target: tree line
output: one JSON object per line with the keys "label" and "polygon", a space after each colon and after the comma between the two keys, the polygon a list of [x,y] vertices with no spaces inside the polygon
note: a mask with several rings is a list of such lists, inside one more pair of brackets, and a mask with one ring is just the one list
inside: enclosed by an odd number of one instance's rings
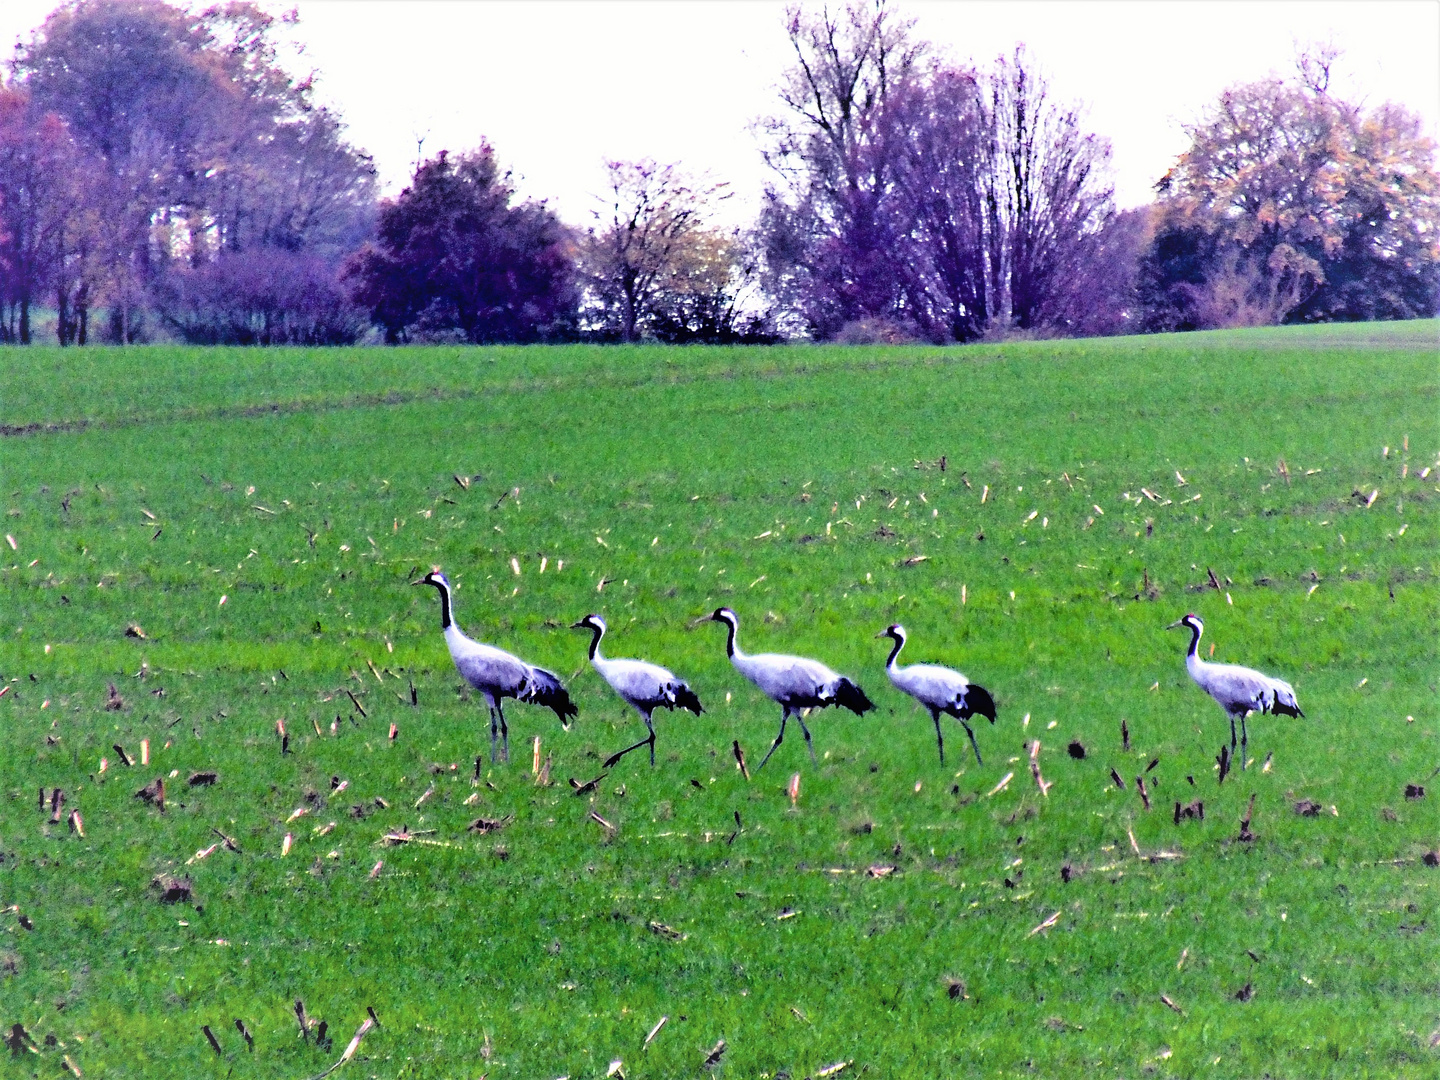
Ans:
{"label": "tree line", "polygon": [[791,8],[784,28],[794,57],[780,84],[776,112],[755,126],[771,179],[750,228],[718,225],[729,186],[653,160],[608,162],[600,208],[585,228],[565,223],[542,201],[522,200],[489,144],[420,161],[404,191],[381,200],[372,159],[347,141],[341,119],[278,62],[289,23],[242,1],[191,11],[160,0],[73,0],[56,9],[19,51],[0,90],[0,342],[35,341],[40,314],[61,345],[170,339],[207,344],[348,344],[375,336],[391,343],[572,341],[763,342],[792,338],[862,342],[960,342],[1016,336],[1094,335],[1315,321],[1428,317],[1440,312],[1440,194],[1433,149],[1418,117],[1391,102],[1367,108],[1330,92],[1333,51],[1303,53],[1293,74],[1230,87],[1186,132],[1191,145],[1157,183],[1152,205],[1117,212],[1109,180],[1109,142],[1086,129],[1079,106],[1059,99],[1023,46],[985,66],[949,61],[882,0],[851,0],[845,8]]}

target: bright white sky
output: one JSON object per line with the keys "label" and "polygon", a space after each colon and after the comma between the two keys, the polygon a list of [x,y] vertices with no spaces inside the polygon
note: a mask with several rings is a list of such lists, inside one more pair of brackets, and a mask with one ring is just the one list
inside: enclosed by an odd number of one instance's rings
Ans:
{"label": "bright white sky", "polygon": [[[766,177],[750,124],[776,108],[775,83],[791,59],[783,29],[783,2],[560,0],[540,3],[409,0],[299,0],[299,70],[317,69],[319,97],[344,115],[353,142],[374,154],[388,193],[398,192],[416,161],[416,139],[424,136],[424,153],[468,149],[487,137],[527,197],[547,198],[566,221],[586,225],[603,185],[603,159],[651,157],[731,182],[737,195],[729,207],[738,224],[750,215]],[[1117,201],[1124,207],[1148,202],[1151,185],[1186,146],[1181,124],[1195,119],[1226,85],[1291,71],[1296,46],[1330,41],[1344,50],[1332,87],[1345,96],[1398,102],[1423,115],[1433,138],[1440,130],[1440,5],[1433,0],[1227,0],[951,0],[899,0],[896,9],[917,19],[917,33],[955,59],[985,63],[1023,41],[1049,78],[1056,98],[1085,103],[1090,130],[1111,139]],[[0,4],[0,42],[26,37],[54,5],[53,0],[3,0]],[[279,13],[294,1],[262,4]]]}

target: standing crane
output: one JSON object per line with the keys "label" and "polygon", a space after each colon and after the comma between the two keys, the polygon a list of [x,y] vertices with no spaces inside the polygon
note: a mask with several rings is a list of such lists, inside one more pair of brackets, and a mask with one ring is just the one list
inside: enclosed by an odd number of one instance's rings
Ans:
{"label": "standing crane", "polygon": [[611,768],[626,754],[648,744],[651,767],[655,764],[655,734],[651,716],[657,708],[687,709],[698,716],[704,711],[700,700],[685,682],[663,667],[636,659],[608,659],[600,653],[601,641],[607,629],[604,619],[598,614],[591,613],[572,625],[572,629],[588,629],[593,635],[588,654],[592,666],[620,697],[639,713],[649,732],[648,738],[642,739],[610,756],[604,763],[605,770]]}
{"label": "standing crane", "polygon": [[1186,667],[1193,680],[1225,710],[1230,717],[1232,753],[1236,745],[1236,719],[1240,724],[1240,757],[1242,769],[1246,766],[1248,739],[1246,717],[1253,712],[1303,717],[1293,689],[1287,682],[1239,665],[1210,663],[1200,658],[1198,648],[1204,629],[1203,619],[1190,612],[1166,628],[1173,629],[1182,627],[1191,631],[1192,637],[1186,656]]}
{"label": "standing crane", "polygon": [[944,765],[944,748],[940,720],[942,712],[955,717],[969,736],[978,764],[983,764],[974,733],[967,720],[977,714],[988,718],[993,725],[996,718],[996,706],[991,694],[984,688],[970,682],[965,675],[946,667],[930,664],[918,664],[897,668],[896,661],[906,642],[906,630],[899,624],[892,624],[875,637],[890,637],[895,642],[886,663],[886,671],[891,681],[898,689],[911,696],[930,711],[935,728],[941,765]]}
{"label": "standing crane", "polygon": [[727,653],[734,668],[783,708],[779,733],[759,767],[763,767],[783,740],[787,721],[793,714],[800,724],[814,764],[816,759],[811,736],[801,710],[839,705],[860,716],[875,707],[858,685],[816,660],[781,654],[746,655],[737,647],[738,617],[733,610],[722,606],[708,618],[728,626]]}
{"label": "standing crane", "polygon": [[578,711],[558,677],[550,671],[532,665],[497,647],[475,641],[464,634],[453,620],[451,585],[438,567],[411,585],[430,585],[439,591],[441,602],[441,625],[453,662],[464,679],[483,696],[490,710],[491,732],[491,762],[496,760],[497,733],[503,741],[502,760],[508,763],[508,729],[503,713],[502,701],[506,697],[551,708],[566,728]]}

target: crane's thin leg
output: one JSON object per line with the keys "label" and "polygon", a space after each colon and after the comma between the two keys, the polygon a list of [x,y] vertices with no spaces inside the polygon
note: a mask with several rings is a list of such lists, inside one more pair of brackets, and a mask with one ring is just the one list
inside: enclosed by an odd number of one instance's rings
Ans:
{"label": "crane's thin leg", "polygon": [[931,710],[938,744],[940,764],[944,766],[944,752],[943,737],[940,720],[940,713],[936,710]]}
{"label": "crane's thin leg", "polygon": [[490,707],[490,723],[491,745],[490,760],[493,765],[496,761],[497,746],[498,734],[498,725],[495,706],[492,704]]}
{"label": "crane's thin leg", "polygon": [[1236,727],[1234,714],[1232,714],[1230,718],[1231,734],[1232,734],[1231,745],[1232,756],[1237,744],[1236,741]]}
{"label": "crane's thin leg", "polygon": [[1246,767],[1246,763],[1248,743],[1248,735],[1246,725],[1246,720],[1243,715],[1240,720],[1241,736],[1241,766],[1243,771]]}
{"label": "crane's thin leg", "polygon": [[641,715],[649,731],[649,735],[612,755],[605,761],[603,767],[607,769],[611,768],[622,758],[630,752],[649,744],[652,768],[654,764],[654,750],[655,736],[651,718]]}
{"label": "crane's thin leg", "polygon": [[796,718],[800,725],[812,759],[812,765],[818,765],[810,733],[807,726],[805,725],[803,713],[797,713]]}
{"label": "crane's thin leg", "polygon": [[497,700],[496,708],[499,716],[499,722],[502,744],[502,760],[504,764],[509,764],[508,747],[508,728],[503,713],[503,705],[501,701]]}
{"label": "crane's thin leg", "polygon": [[957,718],[966,731],[970,741],[976,757],[977,765],[983,765],[983,763],[973,731],[970,726],[962,719]]}
{"label": "crane's thin leg", "polygon": [[779,732],[771,747],[757,768],[757,772],[764,767],[765,764],[778,746],[783,742],[786,724],[790,715],[790,711],[787,706],[782,713],[782,718]]}

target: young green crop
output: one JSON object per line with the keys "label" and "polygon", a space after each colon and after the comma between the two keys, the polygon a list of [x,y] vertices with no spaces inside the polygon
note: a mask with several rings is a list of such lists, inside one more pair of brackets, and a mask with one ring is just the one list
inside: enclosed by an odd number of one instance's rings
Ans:
{"label": "young green crop", "polygon": [[[627,1078],[696,1075],[720,1038],[719,1076],[886,1075],[1420,1075],[1440,1069],[1436,1004],[1437,781],[1437,324],[1428,322],[958,348],[205,350],[12,350],[0,374],[4,495],[0,696],[0,1024],[25,1026],[39,1068],[112,1076],[313,1076],[337,1061],[371,1005],[378,1017],[342,1076],[603,1076],[617,1058]],[[747,783],[730,752],[738,739],[753,769],[776,732],[779,710],[728,666],[721,626],[691,621],[724,603],[741,614],[744,648],[811,655],[857,679],[880,708],[812,716],[819,768],[793,738]],[[510,704],[512,765],[490,767],[486,711],[449,664],[434,592],[408,583],[437,563],[451,578],[461,627],[561,674],[582,710],[567,733],[547,710]],[[1215,658],[1250,665],[1293,682],[1308,718],[1251,717],[1251,766],[1216,783],[1229,723],[1184,672],[1185,636],[1162,628],[1190,609],[1203,615]],[[896,620],[911,634],[905,659],[954,665],[997,696],[999,721],[976,729],[986,765],[975,766],[958,724],[942,771],[928,715],[886,683],[877,631]],[[591,610],[608,619],[607,653],[662,662],[697,690],[706,714],[658,713],[657,767],[637,752],[577,796],[642,726],[585,663],[588,636],[568,627]],[[160,903],[159,874],[190,878],[190,902]],[[329,1034],[301,1038],[295,999]],[[1198,800],[1205,817],[1175,824],[1173,806]],[[162,778],[165,811],[135,793]],[[530,774],[535,737],[552,784]],[[1252,841],[1238,839],[1253,794]]]}

